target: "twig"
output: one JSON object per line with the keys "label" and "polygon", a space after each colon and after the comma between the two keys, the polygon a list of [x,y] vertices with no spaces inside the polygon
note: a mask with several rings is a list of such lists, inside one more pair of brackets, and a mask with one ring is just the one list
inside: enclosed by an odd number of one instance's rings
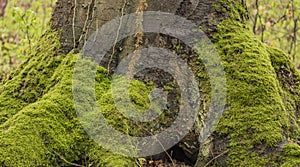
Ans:
{"label": "twig", "polygon": [[120,32],[122,26],[123,20],[124,11],[126,6],[127,0],[124,0],[124,3],[122,8],[121,11],[120,23],[118,28],[116,36],[112,50],[112,52],[109,59],[108,66],[107,68],[108,72],[107,74],[109,75],[110,67],[111,61],[112,63],[113,55],[115,54],[115,50],[118,40]]}
{"label": "twig", "polygon": [[220,157],[229,152],[229,150],[230,149],[226,150],[222,153],[212,159],[206,164],[205,163],[204,167],[208,167],[209,163],[210,164],[215,160]]}
{"label": "twig", "polygon": [[256,28],[259,14],[259,7],[258,0],[256,0],[255,5],[257,12],[255,16],[253,28],[253,33],[256,34]]}
{"label": "twig", "polygon": [[73,38],[73,49],[77,48],[76,47],[76,41],[75,28],[75,24],[76,12],[77,4],[77,0],[74,0],[74,4],[73,15],[72,24]]}
{"label": "twig", "polygon": [[58,156],[60,156],[58,157],[66,163],[73,166],[81,167],[85,167],[85,166],[73,163],[68,161],[61,155],[54,150],[52,149],[53,152]]}
{"label": "twig", "polygon": [[[161,142],[155,137],[159,144],[162,148],[170,160],[173,166],[174,167],[175,167],[175,165],[174,161],[173,161],[171,156],[167,151]],[[142,126],[140,127],[151,135],[153,136],[155,135]]]}
{"label": "twig", "polygon": [[[78,40],[79,43],[82,39],[84,35],[85,39],[86,37],[86,36],[88,32],[87,32],[89,27],[89,23],[88,23],[90,19],[92,20],[93,19],[94,7],[94,1],[92,0],[90,0],[87,11],[87,15],[85,21],[82,31],[83,31],[79,39]],[[91,18],[92,17],[91,19],[90,16],[91,12],[92,14]]]}

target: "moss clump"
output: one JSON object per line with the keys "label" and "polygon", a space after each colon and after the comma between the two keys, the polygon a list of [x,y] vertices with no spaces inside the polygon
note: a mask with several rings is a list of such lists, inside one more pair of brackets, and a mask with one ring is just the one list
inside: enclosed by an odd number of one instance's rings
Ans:
{"label": "moss clump", "polygon": [[[77,56],[73,54],[63,55],[58,52],[59,48],[56,32],[49,32],[42,38],[40,48],[36,48],[36,52],[11,76],[10,80],[6,81],[1,89],[1,93],[0,97],[1,101],[0,112],[1,123],[0,128],[0,166],[72,166],[76,164],[100,166],[124,166],[121,164],[127,164],[132,167],[135,164],[133,159],[115,155],[101,148],[87,136],[78,119],[73,105],[72,90],[72,79],[73,71]],[[100,71],[98,80],[105,80],[105,70]]]}
{"label": "moss clump", "polygon": [[244,22],[246,21],[248,17],[248,13],[247,11],[245,2],[242,0],[218,0],[218,3],[214,4],[213,3],[213,8],[218,11],[220,11],[220,9],[223,13],[228,15],[229,17],[230,15],[230,19],[242,22]]}
{"label": "moss clump", "polygon": [[[278,144],[287,138],[282,132],[292,126],[298,126],[293,122],[289,122],[289,116],[294,116],[285,105],[284,98],[284,92],[290,96],[291,92],[287,92],[282,86],[288,82],[285,79],[280,81],[276,72],[279,62],[279,58],[286,55],[278,54],[271,54],[270,49],[260,42],[256,40],[254,36],[246,26],[239,22],[229,19],[221,23],[218,27],[218,32],[214,37],[214,42],[222,58],[227,76],[228,91],[227,102],[229,106],[217,129],[217,133],[221,136],[228,138],[230,142],[227,162],[229,166],[274,166],[279,153],[276,151]],[[288,59],[284,58],[280,62],[292,67]],[[285,97],[290,100],[294,98]],[[297,86],[295,89],[299,89]]]}
{"label": "moss clump", "polygon": [[29,55],[30,59],[28,59],[12,74],[10,76],[8,80],[4,81],[3,86],[0,87],[0,102],[0,125],[9,119],[24,107],[31,103],[35,102],[45,94],[46,94],[54,83],[51,83],[51,77],[62,60],[65,56],[58,56],[60,50],[59,49],[60,45],[57,36],[56,32],[47,32],[47,35],[42,36],[39,41],[39,46],[32,50],[31,54]]}
{"label": "moss clump", "polygon": [[[119,77],[116,82],[120,86],[116,88],[117,97],[114,99],[112,97],[112,91],[110,87],[103,93],[98,95],[98,102],[102,113],[110,124],[114,126],[115,129],[125,133],[133,135],[137,134],[137,131],[142,129],[133,122],[127,118],[125,118],[123,114],[127,115],[131,115],[132,117],[136,116],[134,112],[128,108],[126,108],[127,104],[132,103],[134,108],[135,106],[137,110],[143,111],[149,109],[150,105],[149,97],[152,87],[148,87],[140,82],[135,80],[131,81],[129,88],[129,94],[127,95],[124,93],[126,88],[121,86],[125,82],[128,80],[124,77]],[[114,100],[121,102],[121,108],[123,113],[121,113],[116,105]],[[123,98],[129,95],[129,99],[125,99]],[[103,88],[101,84],[96,87]],[[111,85],[111,81],[108,81],[107,84]],[[130,113],[125,113],[128,112]]]}
{"label": "moss clump", "polygon": [[[74,118],[72,112],[72,99],[68,97],[70,96],[68,82],[65,80],[56,85],[46,94],[34,103],[30,104],[19,110],[16,109],[14,115],[0,126],[1,132],[0,138],[1,138],[0,164],[4,166],[33,166],[37,165],[44,166],[52,164],[54,166],[64,165],[65,163],[57,157],[62,156],[66,158],[75,160],[79,158],[76,140],[82,140],[84,132],[78,130],[80,124],[73,125]],[[64,79],[71,77],[70,70],[64,72]],[[66,59],[70,60],[71,54]],[[59,67],[60,71],[63,67]],[[62,66],[68,67],[63,64]]]}
{"label": "moss clump", "polygon": [[284,162],[281,166],[282,167],[292,167],[299,166],[300,162],[300,146],[298,144],[294,143],[290,143],[284,146],[283,147],[283,158],[282,158]]}
{"label": "moss clump", "polygon": [[277,80],[278,80],[282,89],[281,96],[287,113],[286,117],[288,118],[290,123],[289,124],[288,128],[286,131],[288,137],[293,140],[298,141],[300,140],[299,112],[300,112],[298,108],[299,108],[300,100],[299,98],[300,94],[300,77],[299,72],[295,67],[289,55],[286,54],[282,51],[278,49],[272,48],[268,48],[268,51],[271,59],[272,65],[273,66],[277,76]]}

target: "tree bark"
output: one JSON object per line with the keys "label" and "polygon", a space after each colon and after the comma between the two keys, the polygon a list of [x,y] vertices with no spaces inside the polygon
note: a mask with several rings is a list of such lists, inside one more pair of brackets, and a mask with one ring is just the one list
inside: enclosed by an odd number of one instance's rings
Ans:
{"label": "tree bark", "polygon": [[[200,108],[197,117],[197,122],[186,136],[175,146],[161,154],[145,158],[166,161],[165,164],[172,162],[174,167],[180,161],[189,166],[297,166],[300,162],[300,140],[299,115],[300,76],[289,57],[281,51],[267,46],[256,40],[247,25],[247,11],[245,2],[241,0],[153,0],[149,1],[137,0],[58,0],[51,19],[52,29],[47,31],[41,38],[37,47],[32,51],[31,56],[0,86],[0,166],[138,166],[138,159],[126,157],[109,152],[102,148],[86,134],[76,114],[74,106],[74,82],[82,82],[89,79],[86,75],[76,81],[71,78],[78,69],[74,70],[78,56],[89,37],[100,28],[111,20],[132,13],[141,13],[147,11],[161,11],[183,17],[197,25],[211,40],[219,53],[226,75],[227,89],[226,109],[217,127],[205,141],[199,141],[200,130],[205,124],[204,120],[210,109],[209,104],[211,100],[211,84],[204,62],[199,61],[197,53],[178,39],[162,34],[147,33],[129,37],[119,42],[105,56],[99,64],[105,68],[99,67],[95,80],[96,95],[99,103],[104,109],[104,115],[118,130],[132,135],[145,136],[150,135],[152,121],[148,124],[134,124],[130,121],[123,121],[112,104],[110,87],[111,75],[115,72],[120,61],[139,48],[158,47],[170,50],[188,63],[199,84],[200,92]],[[174,80],[168,73],[158,69],[141,71],[140,75],[133,76],[136,81],[133,90],[136,94],[130,95],[136,105],[145,108],[148,98],[147,90],[140,83],[147,85],[151,80],[153,86],[164,89],[170,83],[174,83],[167,97],[168,118],[163,125],[152,129],[153,133],[169,126],[178,112],[180,101],[179,89]],[[83,97],[80,101],[90,101]]]}

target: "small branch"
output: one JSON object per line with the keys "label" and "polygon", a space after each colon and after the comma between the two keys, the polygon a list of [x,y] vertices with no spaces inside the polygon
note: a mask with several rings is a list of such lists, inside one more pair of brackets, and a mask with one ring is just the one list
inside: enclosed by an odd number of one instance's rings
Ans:
{"label": "small branch", "polygon": [[208,167],[208,165],[210,165],[213,161],[222,156],[229,152],[229,148],[228,150],[226,150],[222,153],[212,159],[206,164],[205,163],[204,167]]}
{"label": "small branch", "polygon": [[121,28],[122,26],[123,20],[123,16],[125,13],[125,9],[127,2],[127,0],[124,0],[124,2],[123,6],[121,10],[121,14],[120,21],[116,36],[112,50],[112,52],[109,59],[108,66],[107,68],[108,72],[107,74],[109,75],[110,71],[110,67],[113,57],[113,56],[115,53],[116,47],[120,33]]}
{"label": "small branch", "polygon": [[273,22],[271,26],[273,26],[277,24],[282,21],[286,20],[287,17],[286,12],[288,9],[289,11],[289,3],[288,3],[285,8],[284,13],[277,21]]}
{"label": "small branch", "polygon": [[258,0],[256,0],[255,6],[257,11],[256,15],[255,16],[253,28],[253,33],[256,34],[256,28],[259,14],[259,7]]}
{"label": "small branch", "polygon": [[85,167],[85,166],[73,163],[68,161],[61,155],[54,150],[52,149],[53,152],[62,160],[66,163],[72,166],[81,167]]}
{"label": "small branch", "polygon": [[94,7],[94,0],[90,0],[90,3],[89,1],[87,12],[85,21],[82,31],[82,33],[79,39],[78,38],[78,42],[80,42],[84,36],[85,38],[86,36],[88,31],[89,25],[89,20],[92,20],[93,19]]}
{"label": "small branch", "polygon": [[75,28],[75,24],[76,12],[77,4],[77,0],[74,0],[74,4],[73,15],[72,24],[73,38],[73,49],[77,48],[76,47],[76,41]]}
{"label": "small branch", "polygon": [[[162,148],[170,160],[173,166],[174,167],[175,167],[175,165],[174,161],[173,161],[171,156],[167,151],[163,145],[160,141],[160,139],[159,141],[156,137],[156,141],[157,140],[159,144]],[[140,127],[151,135],[153,136],[155,135],[148,130],[142,126]]]}
{"label": "small branch", "polygon": [[291,54],[293,61],[294,62],[295,62],[296,50],[297,44],[296,46],[297,42],[297,28],[298,30],[297,21],[298,23],[299,15],[296,19],[295,12],[294,0],[291,0],[292,10],[291,8],[293,23],[294,23],[293,28],[293,38],[290,45],[289,53]]}

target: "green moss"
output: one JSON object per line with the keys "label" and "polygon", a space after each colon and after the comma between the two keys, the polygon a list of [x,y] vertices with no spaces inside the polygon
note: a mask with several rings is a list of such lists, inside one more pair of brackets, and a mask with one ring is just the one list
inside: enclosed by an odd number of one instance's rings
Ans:
{"label": "green moss", "polygon": [[[292,62],[291,58],[281,50],[272,48],[267,48],[271,59],[272,64],[277,75],[277,79],[281,86],[282,90],[281,95],[286,111],[286,118],[288,118],[289,122],[288,126],[285,130],[286,135],[289,140],[296,141],[300,141],[300,128],[298,119],[299,114],[298,107],[300,103],[299,97],[300,93],[300,77],[299,73],[296,69]],[[290,167],[299,166],[300,162],[300,146],[294,143],[290,143],[283,146],[283,155],[281,156],[282,164],[281,166]]]}
{"label": "green moss", "polygon": [[[243,22],[248,19],[247,18],[248,13],[247,11],[245,2],[242,0],[218,0],[218,4],[215,4],[213,5],[214,9],[219,10],[221,9],[223,13],[228,14],[230,17],[230,19],[235,20],[242,22]],[[222,10],[221,8],[222,5]]]}
{"label": "green moss", "polygon": [[[227,159],[228,166],[278,166],[278,161],[282,158],[277,150],[279,143],[290,138],[295,140],[299,140],[299,124],[297,120],[298,111],[297,107],[300,103],[299,98],[299,87],[300,79],[299,74],[295,68],[288,55],[277,49],[271,48],[259,42],[245,25],[235,20],[240,20],[233,17],[224,21],[218,26],[218,30],[213,39],[220,54],[223,60],[223,64],[227,75],[228,93],[227,103],[229,106],[217,129],[217,133],[221,136],[226,137],[230,143],[228,147],[230,150]],[[297,158],[293,157],[285,160],[283,166],[292,166],[298,163]],[[289,157],[285,153],[283,157]],[[285,131],[285,135],[281,132]]]}
{"label": "green moss", "polygon": [[295,140],[300,140],[300,125],[297,119],[299,119],[299,114],[298,107],[300,103],[300,98],[299,100],[300,92],[300,77],[299,72],[293,64],[291,58],[290,60],[290,56],[284,53],[280,50],[272,48],[268,48],[268,50],[271,60],[272,64],[277,75],[277,79],[279,82],[282,89],[281,95],[285,108],[287,112],[286,116],[289,120],[289,125],[286,131],[288,138]]}
{"label": "green moss", "polygon": [[216,10],[220,10],[221,8],[222,7],[218,4],[215,3],[211,6]]}
{"label": "green moss", "polygon": [[294,143],[292,143],[285,145],[283,148],[283,153],[285,156],[292,157],[296,157],[300,158],[300,146],[298,144]]}
{"label": "green moss", "polygon": [[46,93],[48,92],[52,84],[50,79],[54,72],[62,60],[64,56],[58,56],[60,46],[59,41],[55,32],[48,32],[38,41],[40,45],[37,48],[33,49],[30,55],[28,55],[29,58],[12,74],[10,76],[8,80],[3,82],[3,86],[0,87],[0,102],[0,124],[11,118],[17,112],[27,105],[35,102]]}
{"label": "green moss", "polygon": [[174,88],[170,86],[165,86],[163,87],[164,91],[172,91]]}
{"label": "green moss", "polygon": [[229,19],[221,23],[218,28],[218,32],[214,37],[214,42],[222,58],[227,76],[228,91],[227,102],[229,106],[216,131],[221,135],[228,138],[230,142],[229,146],[230,150],[228,156],[227,162],[229,166],[263,166],[272,165],[276,156],[276,149],[279,143],[286,138],[281,132],[289,126],[289,122],[287,116],[287,112],[282,99],[282,91],[281,84],[278,82],[276,73],[272,65],[268,48],[263,44],[255,39],[254,35],[241,23]]}
{"label": "green moss", "polygon": [[[77,134],[77,128],[71,129],[67,128],[70,124],[72,116],[70,114],[72,106],[70,95],[68,85],[64,82],[59,83],[51,91],[36,102],[28,105],[20,110],[16,110],[12,118],[1,125],[1,134],[0,136],[1,140],[0,163],[4,166],[29,166],[53,164],[54,166],[58,166],[59,162],[58,154],[53,153],[57,152],[62,156],[69,160],[71,158],[76,159],[79,157],[75,154],[79,152],[75,146],[77,137],[81,137]],[[70,73],[66,72],[64,77],[70,77]]]}
{"label": "green moss", "polygon": [[[90,163],[94,166],[135,166],[134,159],[112,154],[103,149],[90,139],[85,133],[78,119],[74,109],[72,98],[72,77],[77,55],[71,54],[65,55],[60,53],[60,47],[56,32],[47,32],[39,41],[40,45],[36,48],[25,62],[11,75],[9,80],[4,83],[0,90],[1,94],[0,115],[0,162],[1,166],[69,166],[69,162],[74,162],[80,164]],[[109,123],[122,132],[132,134],[136,134],[142,128],[125,119],[119,111],[115,108],[113,99],[111,97],[111,78],[107,77],[107,72],[104,68],[99,68],[96,77],[96,95],[102,112],[106,117]],[[135,80],[130,83],[130,99],[136,108],[142,110],[150,108],[149,95],[153,88]],[[85,75],[80,79],[87,79]],[[118,91],[122,92],[122,87]],[[125,81],[121,79],[120,82]]]}
{"label": "green moss", "polygon": [[92,162],[93,166],[110,167],[131,167],[136,166],[135,161],[134,163],[134,158],[125,158],[121,156],[117,155],[114,155],[108,152],[99,151],[99,148],[101,151],[102,147],[101,149],[97,144],[96,146],[95,144],[94,149],[91,150],[89,154],[90,159]]}
{"label": "green moss", "polygon": [[299,166],[300,162],[300,146],[298,144],[294,143],[290,143],[286,145],[283,148],[283,154],[284,158],[283,159],[285,163],[282,164],[281,167],[292,167]]}
{"label": "green moss", "polygon": [[[12,75],[10,80],[6,81],[1,89],[1,93],[0,97],[1,101],[0,112],[1,123],[0,128],[0,166],[73,166],[69,163],[98,166],[127,166],[121,164],[126,164],[130,166],[134,166],[134,159],[112,154],[100,147],[92,140],[87,136],[78,119],[73,105],[72,90],[72,79],[73,71],[77,56],[73,54],[64,55],[59,53],[56,36],[56,32],[48,32],[41,40],[41,45],[31,57]],[[106,81],[106,70],[100,70],[96,80],[99,82]]]}
{"label": "green moss", "polygon": [[[126,84],[127,80],[125,77],[118,77],[120,78],[115,78],[115,82],[119,85],[116,89],[114,93],[117,94],[116,100],[112,98],[112,91],[110,87],[103,93],[98,93],[97,97],[100,108],[102,113],[110,124],[114,126],[114,128],[124,133],[134,135],[138,133],[141,128],[129,119],[124,117],[123,114],[128,115],[136,116],[134,112],[128,108],[123,108],[122,114],[115,104],[114,100],[121,101],[120,105],[129,106],[125,104],[132,103],[135,108],[142,112],[150,108],[150,104],[149,97],[150,93],[153,88],[152,86],[147,86],[139,81],[133,80],[130,82],[129,91],[129,96],[131,101],[128,101],[122,97],[128,96],[124,93],[126,88],[120,85]],[[95,86],[99,89],[102,89],[104,85],[100,84]],[[111,81],[110,80],[104,83],[110,85]],[[131,113],[125,113],[129,111]]]}

